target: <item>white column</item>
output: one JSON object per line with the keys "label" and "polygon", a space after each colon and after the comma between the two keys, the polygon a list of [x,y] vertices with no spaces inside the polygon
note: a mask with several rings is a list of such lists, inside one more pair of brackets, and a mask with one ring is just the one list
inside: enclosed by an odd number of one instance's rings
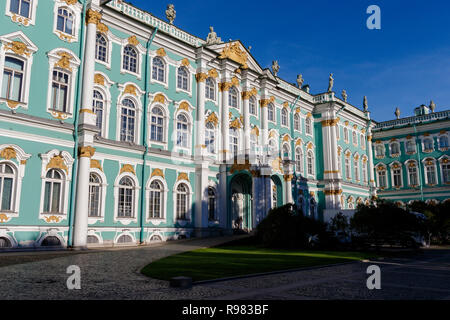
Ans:
{"label": "white column", "polygon": [[221,107],[222,111],[221,118],[222,151],[221,149],[220,153],[222,156],[222,160],[226,161],[231,155],[231,151],[229,145],[229,112],[228,95],[228,91],[230,87],[229,83],[224,82],[220,84],[222,96]]}
{"label": "white column", "polygon": [[204,73],[199,72],[196,76],[197,82],[197,109],[196,142],[195,153],[196,157],[200,157],[204,154],[205,144],[205,81],[208,76]]}
{"label": "white column", "polygon": [[285,195],[286,200],[286,204],[293,203],[292,190],[292,177],[290,174],[289,176],[285,176],[286,190],[286,197]]}
{"label": "white column", "polygon": [[226,165],[222,164],[223,165],[220,165],[219,188],[219,225],[222,229],[226,229],[228,225],[228,216],[227,212],[228,208],[228,202],[229,204],[227,193],[227,169]]}
{"label": "white column", "polygon": [[369,164],[369,168],[370,186],[374,188],[376,187],[375,182],[374,169],[373,158],[372,139],[373,137],[370,131],[369,130],[367,140],[368,138],[368,152]]}
{"label": "white column", "polygon": [[244,126],[244,148],[245,154],[250,154],[250,136],[251,128],[250,123],[249,102],[249,93],[248,91],[244,91],[242,95],[243,102],[243,106]]}

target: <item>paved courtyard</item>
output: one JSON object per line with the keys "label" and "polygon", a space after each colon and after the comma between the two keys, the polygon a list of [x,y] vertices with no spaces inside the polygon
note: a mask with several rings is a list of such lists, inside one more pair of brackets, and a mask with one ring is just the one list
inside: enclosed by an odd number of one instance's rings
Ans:
{"label": "paved courtyard", "polygon": [[[226,242],[233,238],[216,238],[214,239],[200,239],[177,242],[148,247],[114,250],[91,251],[78,253],[68,252],[30,254],[26,253],[0,254],[0,299],[109,299],[132,300],[149,299],[153,300],[170,299],[218,299],[222,300],[259,299],[291,300],[296,299],[450,299],[450,250],[438,249],[428,249],[415,258],[391,259],[365,263],[359,262],[336,266],[305,270],[301,271],[197,285],[188,290],[170,289],[167,282],[147,278],[138,271],[148,263],[170,255]],[[368,290],[366,286],[366,269],[371,263],[381,267],[381,290]],[[81,290],[68,290],[66,286],[67,277],[66,268],[71,265],[78,265],[81,269]]]}

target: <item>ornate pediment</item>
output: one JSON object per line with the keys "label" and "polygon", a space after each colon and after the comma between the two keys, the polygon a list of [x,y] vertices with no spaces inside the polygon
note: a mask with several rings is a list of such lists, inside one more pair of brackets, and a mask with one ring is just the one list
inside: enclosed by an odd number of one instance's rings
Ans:
{"label": "ornate pediment", "polygon": [[243,69],[247,69],[248,67],[247,60],[248,62],[248,56],[246,51],[242,49],[241,48],[238,42],[234,42],[236,43],[229,44],[224,47],[219,57],[219,59],[225,59],[227,58],[241,64]]}

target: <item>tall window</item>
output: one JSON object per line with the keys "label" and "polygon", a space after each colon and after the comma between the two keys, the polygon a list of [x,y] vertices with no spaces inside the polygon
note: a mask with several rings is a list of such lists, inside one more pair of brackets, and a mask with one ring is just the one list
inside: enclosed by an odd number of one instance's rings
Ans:
{"label": "tall window", "polygon": [[208,122],[205,127],[205,142],[206,148],[208,153],[214,154],[215,152],[215,127],[213,123],[212,122]]}
{"label": "tall window", "polygon": [[359,181],[359,160],[355,158],[354,157],[353,163],[354,175],[354,179],[357,181]]}
{"label": "tall window", "polygon": [[43,209],[45,213],[60,214],[62,211],[62,194],[63,178],[62,174],[58,171],[54,169],[48,171],[45,182],[44,205]]}
{"label": "tall window", "polygon": [[177,117],[177,146],[180,147],[184,148],[188,148],[188,136],[189,132],[188,130],[189,124],[187,118],[184,114],[179,114]]}
{"label": "tall window", "polygon": [[188,208],[188,188],[185,184],[181,184],[177,186],[176,205],[176,215],[178,220],[188,220],[187,214]]}
{"label": "tall window", "polygon": [[275,122],[275,108],[273,104],[271,102],[268,106],[268,121],[272,121]]}
{"label": "tall window", "polygon": [[400,188],[402,184],[402,182],[401,178],[402,172],[401,167],[397,166],[399,167],[393,167],[393,172],[392,170],[393,176],[393,184],[395,188]]}
{"label": "tall window", "polygon": [[308,175],[314,175],[314,170],[313,159],[313,155],[311,151],[308,151],[307,158],[307,171]]}
{"label": "tall window", "polygon": [[125,99],[122,101],[121,114],[121,122],[120,141],[131,142],[135,143],[135,132],[136,110],[135,105],[133,101],[129,99]]}
{"label": "tall window", "polygon": [[67,34],[72,35],[74,34],[74,19],[73,15],[68,9],[64,8],[59,8],[58,10],[57,23],[57,30]]}
{"label": "tall window", "polygon": [[123,218],[134,218],[134,199],[135,195],[134,184],[133,180],[129,177],[123,177],[119,183],[119,190],[118,213],[118,217]]}
{"label": "tall window", "polygon": [[179,68],[178,69],[177,84],[177,88],[180,89],[187,91],[188,91],[189,85],[189,74],[186,68],[185,67],[181,67]]}
{"label": "tall window", "polygon": [[229,89],[229,97],[228,102],[230,107],[238,108],[238,95],[237,91],[235,87],[233,87]]}
{"label": "tall window", "polygon": [[300,116],[297,114],[295,114],[294,117],[294,130],[299,131],[301,131],[300,122]]}
{"label": "tall window", "polygon": [[104,108],[104,98],[102,94],[98,90],[94,90],[93,93],[93,111],[96,115],[96,125],[99,130],[101,135],[103,118]]}
{"label": "tall window", "polygon": [[344,175],[342,169],[342,157],[340,152],[338,152],[337,161],[338,159],[338,169],[341,174],[341,177],[345,176]]}
{"label": "tall window", "polygon": [[355,145],[357,145],[357,136],[356,131],[353,131],[352,134],[352,143]]}
{"label": "tall window", "polygon": [[283,159],[288,160],[290,159],[290,152],[289,148],[287,144],[284,144],[283,147]]}
{"label": "tall window", "polygon": [[209,221],[215,221],[216,219],[215,210],[216,212],[216,196],[214,188],[210,187],[208,189],[208,215]]}
{"label": "tall window", "polygon": [[398,155],[400,152],[400,148],[399,143],[395,143],[397,142],[390,144],[391,152],[391,156]]}
{"label": "tall window", "polygon": [[155,57],[153,60],[152,69],[152,79],[162,82],[165,82],[165,65],[164,61],[160,58],[159,57]]}
{"label": "tall window", "polygon": [[163,142],[164,138],[164,114],[161,108],[159,107],[154,107],[151,112],[151,121],[150,136],[150,140],[159,142]]}
{"label": "tall window", "polygon": [[278,155],[277,154],[277,145],[274,139],[270,139],[269,141],[268,152],[269,150],[269,155],[274,156]]}
{"label": "tall window", "polygon": [[205,92],[206,98],[211,100],[215,100],[215,84],[214,80],[210,77],[206,79],[205,86]]}
{"label": "tall window", "polygon": [[20,101],[22,100],[22,92],[24,73],[24,61],[11,57],[6,56],[5,61],[3,74],[2,89],[1,97],[9,100]]}
{"label": "tall window", "polygon": [[68,103],[69,93],[68,95],[69,89],[69,85],[70,77],[67,73],[57,70],[53,70],[52,91],[52,102],[51,106],[53,110],[65,112],[68,112],[69,108]]}
{"label": "tall window", "polygon": [[296,149],[295,166],[295,171],[298,173],[303,173],[303,153],[300,147]]}
{"label": "tall window", "polygon": [[363,134],[361,134],[360,137],[360,142],[361,148],[362,148],[364,149],[366,144],[365,143],[365,139]]}
{"label": "tall window", "polygon": [[347,180],[351,180],[351,170],[350,157],[347,157],[346,155],[345,160],[345,164],[346,178]]}
{"label": "tall window", "polygon": [[427,161],[425,168],[427,180],[427,184],[432,185],[436,184],[436,173],[435,166],[434,162],[431,161]]}
{"label": "tall window", "polygon": [[386,174],[386,170],[382,169],[377,171],[378,175],[378,180],[380,189],[381,188],[386,188],[387,186]]}
{"label": "tall window", "polygon": [[123,69],[129,71],[133,73],[137,73],[138,56],[137,51],[133,47],[128,45],[124,48],[123,57]]}
{"label": "tall window", "polygon": [[367,159],[363,159],[362,166],[362,179],[364,184],[367,184],[368,179],[367,174]]}
{"label": "tall window", "polygon": [[0,166],[0,203],[1,201],[0,209],[3,211],[13,211],[13,191],[15,180],[15,176],[13,168],[9,165],[3,162]]}
{"label": "tall window", "polygon": [[312,135],[312,122],[310,117],[307,117],[305,121],[305,128],[306,134]]}
{"label": "tall window", "polygon": [[89,217],[100,217],[101,215],[101,203],[100,205],[101,197],[101,193],[102,189],[100,177],[96,174],[92,173],[90,174],[89,191],[89,209],[88,211]]}
{"label": "tall window", "polygon": [[446,162],[448,163],[442,163],[442,167],[443,181],[444,184],[449,184],[450,182],[450,162]]}
{"label": "tall window", "polygon": [[164,218],[162,216],[162,191],[163,189],[162,184],[158,181],[153,181],[150,186],[149,201],[149,218],[158,219]]}
{"label": "tall window", "polygon": [[284,107],[281,112],[281,122],[283,126],[288,126],[288,112]]}
{"label": "tall window", "polygon": [[253,97],[251,97],[249,101],[249,111],[251,115],[253,115],[257,116],[257,114],[256,99]]}
{"label": "tall window", "polygon": [[417,186],[418,184],[418,176],[417,167],[413,162],[409,163],[408,167],[409,185],[412,186]]}
{"label": "tall window", "polygon": [[414,153],[415,151],[415,144],[413,140],[407,140],[405,144],[406,152],[409,153]]}
{"label": "tall window", "polygon": [[14,13],[26,18],[30,18],[30,13],[31,1],[33,0],[11,0],[10,3],[10,13]]}
{"label": "tall window", "polygon": [[376,157],[384,157],[384,146],[382,145],[377,145],[375,148],[375,153]]}
{"label": "tall window", "polygon": [[96,43],[95,58],[100,61],[105,62],[107,62],[107,55],[108,47],[108,43],[106,39],[102,34],[98,33],[97,32],[96,39]]}
{"label": "tall window", "polygon": [[238,130],[235,128],[230,128],[229,131],[229,136],[230,150],[232,154],[233,158],[235,156],[237,156],[239,143]]}
{"label": "tall window", "polygon": [[447,148],[449,147],[449,143],[448,138],[447,136],[441,136],[439,139],[439,147],[442,149]]}
{"label": "tall window", "polygon": [[347,144],[349,141],[349,135],[348,128],[344,127],[344,140]]}
{"label": "tall window", "polygon": [[423,140],[423,144],[425,152],[426,151],[430,151],[434,149],[433,146],[433,140],[429,138],[427,138]]}

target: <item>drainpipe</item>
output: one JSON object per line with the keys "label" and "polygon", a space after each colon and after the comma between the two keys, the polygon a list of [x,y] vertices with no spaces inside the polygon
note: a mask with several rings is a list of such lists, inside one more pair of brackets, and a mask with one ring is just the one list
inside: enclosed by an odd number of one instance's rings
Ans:
{"label": "drainpipe", "polygon": [[415,135],[416,151],[417,155],[418,163],[419,185],[421,194],[421,200],[424,201],[423,187],[422,182],[422,172],[421,168],[422,168],[421,162],[421,158],[419,150],[418,140],[418,135],[415,123],[413,124]]}
{"label": "drainpipe", "polygon": [[147,41],[146,50],[145,74],[144,78],[145,84],[145,91],[143,113],[144,124],[143,129],[143,144],[145,148],[145,151],[143,155],[142,178],[142,182],[140,202],[140,230],[141,228],[140,237],[140,243],[143,244],[144,242],[144,234],[145,202],[145,178],[146,158],[149,148],[147,140],[147,113],[148,95],[149,91],[148,86],[148,74],[149,58],[149,54],[150,46],[152,42],[158,31],[158,28],[156,28],[153,33],[150,39]]}
{"label": "drainpipe", "polygon": [[[78,161],[78,157],[77,153],[78,147],[78,132],[79,110],[79,103],[80,97],[82,90],[82,75],[84,71],[83,68],[83,63],[81,63],[77,77],[77,83],[78,89],[77,91],[74,112],[74,130],[73,134],[74,144],[73,157],[74,161],[72,171],[72,176],[70,196],[70,202],[68,214],[69,225],[68,236],[68,247],[71,247],[73,242],[73,229],[74,219],[76,188],[76,184],[78,172],[77,173]],[[87,4],[87,0],[83,0],[83,8],[81,16],[80,43],[80,51],[79,53],[80,61],[84,61],[84,50],[85,44],[84,39],[85,19]]]}

